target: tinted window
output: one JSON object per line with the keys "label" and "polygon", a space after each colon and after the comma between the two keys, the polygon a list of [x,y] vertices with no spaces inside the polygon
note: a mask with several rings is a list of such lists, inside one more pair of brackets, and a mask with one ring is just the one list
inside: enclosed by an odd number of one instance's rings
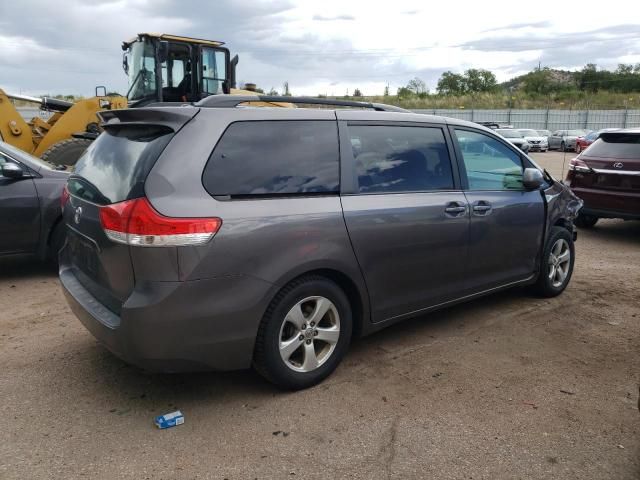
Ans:
{"label": "tinted window", "polygon": [[636,159],[640,160],[640,134],[611,134],[603,133],[589,148],[583,155],[597,157],[623,159]]}
{"label": "tinted window", "polygon": [[205,168],[203,179],[204,188],[212,195],[248,196],[259,195],[322,194],[339,192],[339,159],[336,121],[255,121],[253,122],[236,122],[229,126],[215,148]]}
{"label": "tinted window", "polygon": [[522,178],[523,172],[522,162],[518,154],[496,139],[482,133],[455,129],[456,135],[461,149],[470,190],[518,190],[523,188]]}
{"label": "tinted window", "polygon": [[348,126],[355,162],[355,168],[359,193],[425,191],[447,189],[453,189],[453,179],[450,160],[442,130],[438,128],[393,126]]}
{"label": "tinted window", "polygon": [[83,154],[76,165],[74,173],[68,183],[69,192],[88,201],[100,204],[108,204],[142,196],[144,182],[151,168],[172,136],[172,130],[160,127],[139,126],[141,127],[112,128],[102,134]]}

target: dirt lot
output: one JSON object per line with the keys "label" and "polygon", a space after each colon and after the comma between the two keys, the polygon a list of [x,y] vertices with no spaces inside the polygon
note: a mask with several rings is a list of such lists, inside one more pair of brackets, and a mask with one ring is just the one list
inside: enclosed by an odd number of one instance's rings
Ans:
{"label": "dirt lot", "polygon": [[[356,343],[338,371],[319,387],[296,393],[280,393],[251,372],[223,374],[151,375],[124,364],[98,345],[65,306],[55,274],[27,258],[0,259],[0,396],[3,402],[0,454],[0,478],[184,479],[379,478],[485,479],[526,478],[640,479],[640,414],[637,408],[640,373],[640,222],[602,221],[593,231],[580,231],[575,275],[565,294],[553,300],[537,299],[524,290],[514,290],[405,322]],[[161,432],[151,423],[154,416],[179,408],[185,413],[186,424]],[[544,165],[558,175],[563,154],[538,154]]]}

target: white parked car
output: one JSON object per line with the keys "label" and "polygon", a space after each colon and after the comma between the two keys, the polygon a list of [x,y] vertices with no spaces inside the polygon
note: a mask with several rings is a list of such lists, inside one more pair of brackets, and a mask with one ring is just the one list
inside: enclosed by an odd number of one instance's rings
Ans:
{"label": "white parked car", "polygon": [[549,149],[548,140],[547,136],[542,136],[538,131],[531,129],[518,129],[518,132],[522,134],[529,144],[529,151],[531,152],[536,151],[545,152]]}

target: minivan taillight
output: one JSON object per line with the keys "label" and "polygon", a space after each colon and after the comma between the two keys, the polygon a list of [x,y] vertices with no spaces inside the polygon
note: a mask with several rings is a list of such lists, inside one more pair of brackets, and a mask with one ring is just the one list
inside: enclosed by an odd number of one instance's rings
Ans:
{"label": "minivan taillight", "polygon": [[153,208],[147,199],[143,197],[100,207],[100,219],[103,230],[109,239],[115,242],[136,246],[154,247],[173,246],[190,246],[207,244],[223,224],[221,218],[181,218],[167,217],[160,214]]}
{"label": "minivan taillight", "polygon": [[590,167],[581,159],[578,157],[576,157],[572,159],[571,158],[569,168],[572,170],[583,172],[587,172],[591,171]]}

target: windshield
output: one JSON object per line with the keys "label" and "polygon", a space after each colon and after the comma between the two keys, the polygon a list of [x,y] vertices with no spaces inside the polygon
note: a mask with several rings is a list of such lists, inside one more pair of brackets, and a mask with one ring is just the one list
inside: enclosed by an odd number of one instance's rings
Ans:
{"label": "windshield", "polygon": [[127,96],[128,100],[138,100],[151,95],[155,95],[156,91],[155,61],[154,48],[150,42],[136,41],[131,44],[130,49],[127,55],[128,71],[128,91]]}
{"label": "windshield", "polygon": [[529,129],[523,129],[518,131],[524,136],[535,137],[540,136],[537,131]]}
{"label": "windshield", "polygon": [[499,129],[495,131],[505,138],[522,138],[522,134],[515,130],[507,129]]}
{"label": "windshield", "polygon": [[570,130],[567,132],[567,136],[576,136],[576,137],[580,136],[584,136],[586,133],[586,131],[582,130]]}

